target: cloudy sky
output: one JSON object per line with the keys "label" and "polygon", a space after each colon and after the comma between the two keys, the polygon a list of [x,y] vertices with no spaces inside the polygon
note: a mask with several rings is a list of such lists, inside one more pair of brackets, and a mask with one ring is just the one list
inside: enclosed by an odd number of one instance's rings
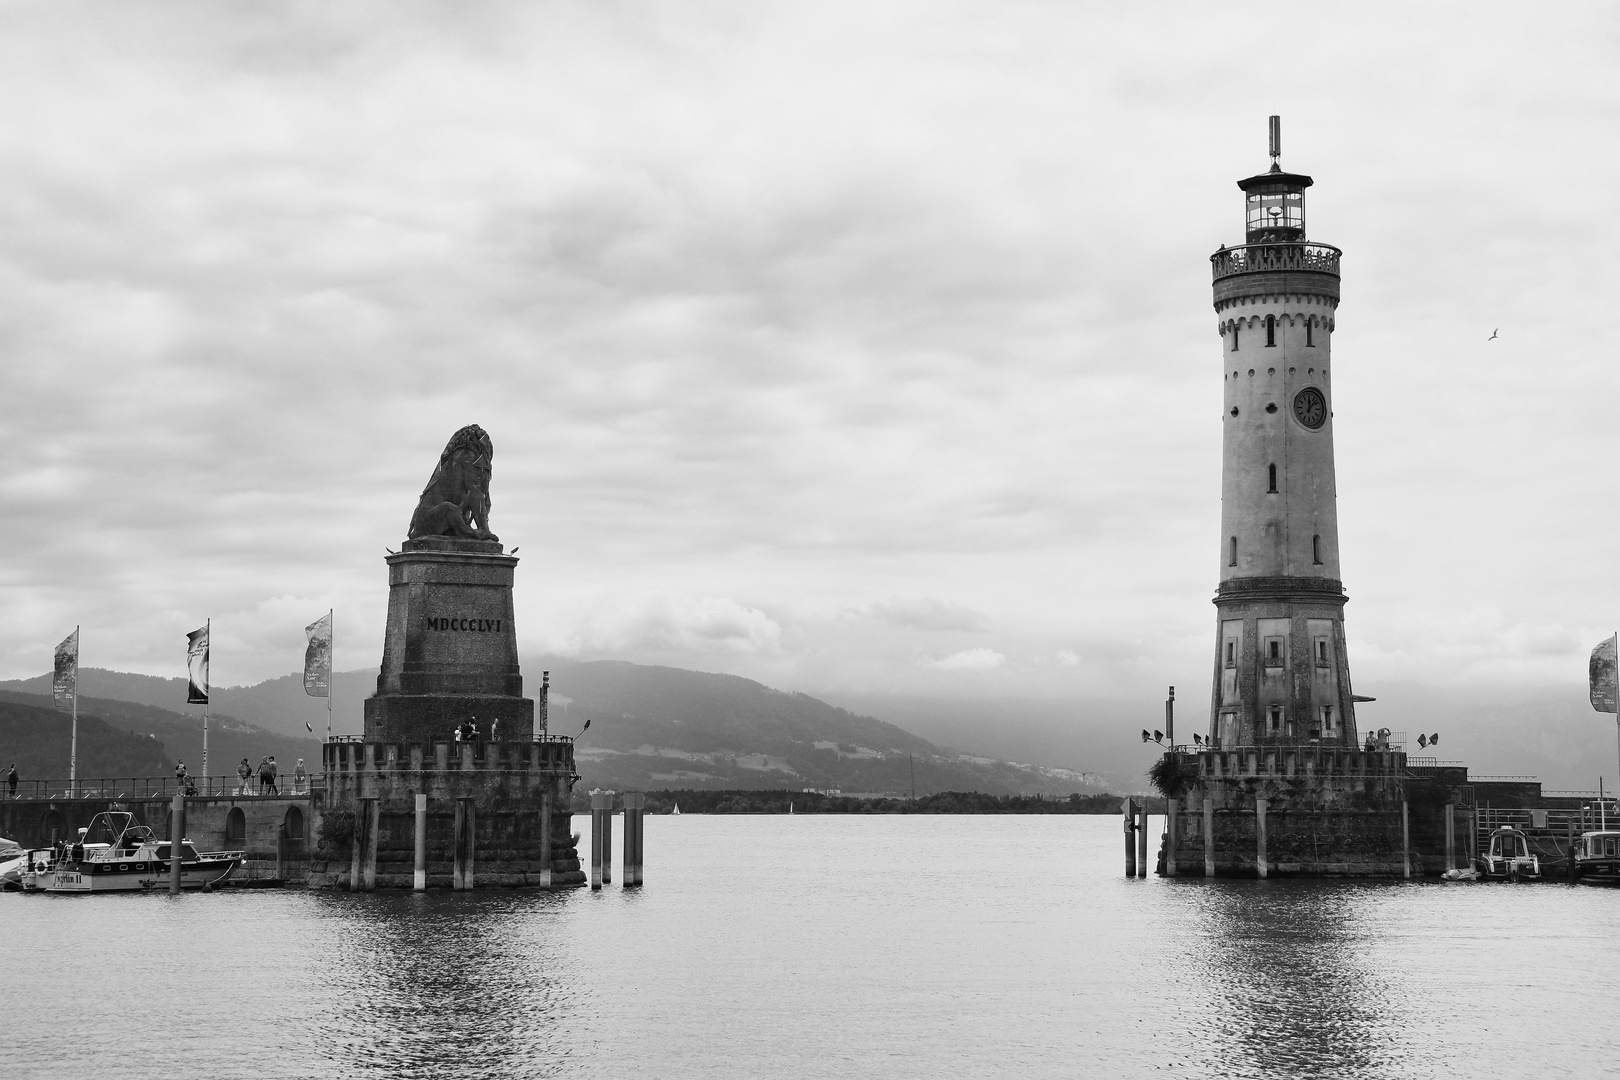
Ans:
{"label": "cloudy sky", "polygon": [[385,547],[396,547],[436,456],[453,429],[479,422],[496,443],[492,527],[519,552],[518,623],[523,650],[727,670],[810,692],[1152,696],[1172,682],[1206,693],[1219,553],[1220,357],[1206,257],[1243,236],[1239,179],[1266,167],[1266,115],[1283,115],[1285,166],[1312,174],[1310,234],[1346,250],[1335,354],[1340,510],[1352,667],[1362,693],[1387,680],[1581,685],[1587,649],[1620,621],[1620,377],[1614,323],[1620,284],[1620,19],[1611,5],[1431,4],[1281,5],[873,2],[0,5],[0,498],[1,676],[36,675],[74,624],[83,624],[86,665],[180,675],[185,632],[213,617],[216,683],[250,683],[297,667],[306,623],[335,605],[340,668],[377,664],[386,599]]}

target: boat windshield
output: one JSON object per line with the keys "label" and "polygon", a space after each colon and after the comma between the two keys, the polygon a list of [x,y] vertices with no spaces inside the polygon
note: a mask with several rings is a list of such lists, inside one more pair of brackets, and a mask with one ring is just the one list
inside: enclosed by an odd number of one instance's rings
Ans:
{"label": "boat windshield", "polygon": [[85,844],[105,844],[111,846],[117,844],[127,829],[136,824],[133,813],[113,811],[99,813],[94,816],[83,840]]}
{"label": "boat windshield", "polygon": [[1516,858],[1526,855],[1524,839],[1521,835],[1513,833],[1506,833],[1498,835],[1499,849],[1499,856],[1505,858]]}

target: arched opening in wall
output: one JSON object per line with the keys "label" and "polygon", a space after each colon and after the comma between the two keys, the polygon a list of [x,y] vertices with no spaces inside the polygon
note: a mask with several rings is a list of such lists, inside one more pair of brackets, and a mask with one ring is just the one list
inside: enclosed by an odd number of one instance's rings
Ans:
{"label": "arched opening in wall", "polygon": [[1313,535],[1312,542],[1313,564],[1318,565],[1322,565],[1320,545],[1320,534]]}
{"label": "arched opening in wall", "polygon": [[1275,342],[1276,318],[1273,314],[1266,317],[1266,347],[1275,347]]}
{"label": "arched opening in wall", "polygon": [[1233,567],[1237,566],[1237,540],[1236,536],[1231,536],[1229,542],[1229,566]]}
{"label": "arched opening in wall", "polygon": [[1237,324],[1234,322],[1232,326],[1232,351],[1238,351],[1239,347],[1239,332]]}
{"label": "arched opening in wall", "polygon": [[234,807],[228,812],[225,824],[225,847],[233,849],[238,849],[245,846],[246,831],[245,815],[241,807]]}
{"label": "arched opening in wall", "polygon": [[1305,343],[1307,347],[1314,347],[1313,332],[1313,328],[1314,318],[1308,318],[1305,323],[1306,335],[1306,341]]}
{"label": "arched opening in wall", "polygon": [[49,809],[41,818],[39,827],[38,844],[42,846],[50,844],[61,838],[64,830],[64,818],[61,812],[55,809]]}
{"label": "arched opening in wall", "polygon": [[288,807],[282,827],[287,843],[289,851],[294,853],[303,851],[305,840],[305,819],[302,810],[296,806]]}
{"label": "arched opening in wall", "polygon": [[1269,482],[1268,493],[1278,493],[1277,480],[1277,466],[1273,463],[1269,465]]}

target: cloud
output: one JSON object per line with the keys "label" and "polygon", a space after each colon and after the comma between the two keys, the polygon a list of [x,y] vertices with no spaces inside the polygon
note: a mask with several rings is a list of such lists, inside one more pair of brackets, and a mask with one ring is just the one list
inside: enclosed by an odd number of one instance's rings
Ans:
{"label": "cloud", "polygon": [[[1504,7],[1470,17],[1389,4],[1296,13],[1295,37],[1316,42],[1310,77],[1279,86],[1263,67],[1234,71],[1219,59],[1249,47],[1249,24],[1213,7],[1182,6],[1171,30],[1128,6],[834,3],[818,5],[482,5],[473,10],[363,3],[266,9],[122,7],[87,21],[73,4],[8,9],[0,53],[0,363],[8,541],[0,557],[0,675],[39,674],[71,626],[84,624],[87,664],[176,673],[175,635],[215,617],[221,679],[246,682],[296,669],[309,612],[337,606],[340,664],[377,663],[388,591],[384,564],[449,433],[477,421],[495,438],[492,527],[522,553],[517,600],[521,643],[721,667],[788,685],[906,685],[934,678],[916,656],[966,656],[938,635],[994,633],[1051,693],[1201,684],[1208,677],[1220,509],[1219,365],[1205,257],[1243,228],[1236,179],[1265,167],[1264,116],[1283,113],[1285,165],[1312,173],[1310,233],[1346,249],[1335,358],[1336,487],[1355,676],[1583,678],[1587,629],[1611,619],[1618,505],[1607,493],[1620,371],[1602,352],[1620,223],[1608,209],[1620,168],[1607,135],[1620,93],[1608,16],[1595,6],[1553,21]],[[1455,601],[1487,588],[1503,619],[1468,630]],[[1558,199],[1534,199],[1547,144],[1561,147]]]}
{"label": "cloud", "polygon": [[892,598],[856,608],[845,609],[844,617],[854,619],[869,619],[903,628],[927,631],[948,631],[981,632],[990,629],[991,619],[987,614],[962,605],[933,598]]}
{"label": "cloud", "polygon": [[960,672],[983,672],[998,669],[1006,663],[1006,656],[988,648],[981,647],[960,651],[942,659],[927,662],[927,666],[943,671]]}
{"label": "cloud", "polygon": [[691,654],[773,654],[781,649],[782,628],[761,611],[744,606],[731,599],[707,597],[693,601],[662,595],[648,597],[595,617],[570,636],[563,647],[569,655],[645,655],[677,652]]}

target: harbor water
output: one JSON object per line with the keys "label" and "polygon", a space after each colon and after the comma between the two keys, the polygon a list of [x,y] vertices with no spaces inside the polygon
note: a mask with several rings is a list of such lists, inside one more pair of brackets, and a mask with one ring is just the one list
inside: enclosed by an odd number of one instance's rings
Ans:
{"label": "harbor water", "polygon": [[354,895],[296,889],[187,894],[72,896],[0,894],[0,1022],[6,1031],[0,1073],[8,1077],[994,1077],[1528,1077],[1604,1075],[1620,1049],[1612,1002],[1620,995],[1620,891],[1585,886],[1302,881],[1124,880],[1120,819],[1071,816],[687,816],[646,819],[646,887],[553,893],[519,890]]}

